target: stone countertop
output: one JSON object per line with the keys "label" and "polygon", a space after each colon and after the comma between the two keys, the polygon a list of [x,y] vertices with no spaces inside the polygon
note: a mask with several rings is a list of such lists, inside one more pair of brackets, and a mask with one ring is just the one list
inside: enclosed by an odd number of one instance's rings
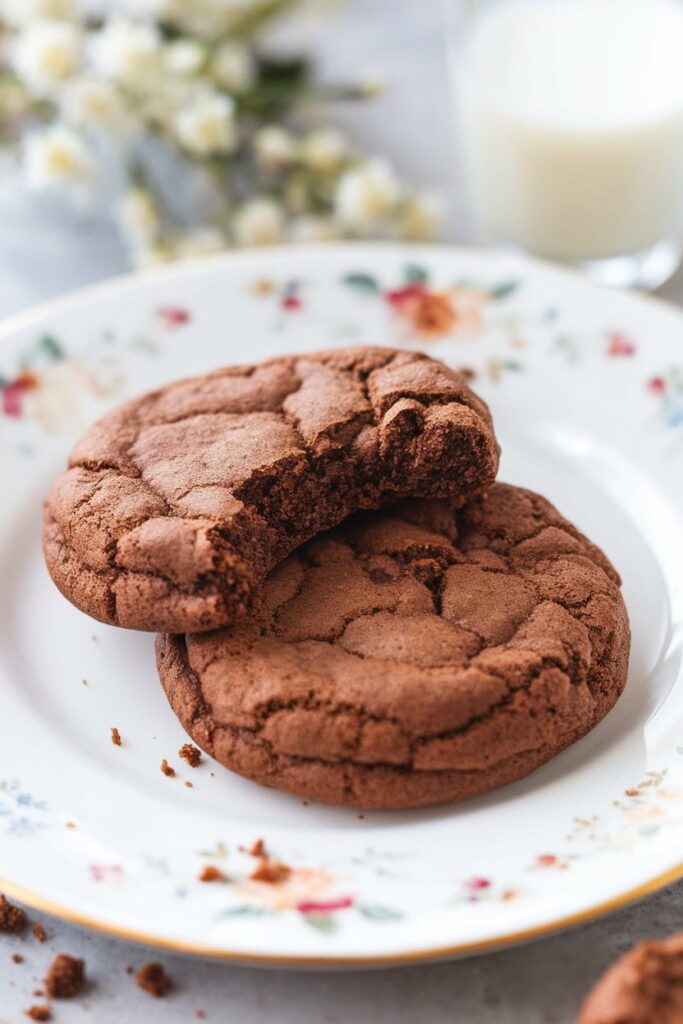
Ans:
{"label": "stone countertop", "polygon": [[[290,970],[267,971],[170,956],[86,932],[47,918],[48,942],[44,945],[0,937],[0,1024],[21,1024],[24,1010],[38,999],[31,997],[55,952],[66,952],[86,958],[91,987],[83,999],[58,1005],[54,1024],[179,1024],[196,1020],[195,1010],[204,1010],[207,1021],[253,1024],[419,1024],[572,1024],[583,995],[607,965],[637,940],[669,934],[683,927],[683,882],[604,919],[525,946],[451,963],[370,971],[300,973]],[[368,149],[375,147],[393,159],[405,176],[442,195],[447,206],[444,236],[448,241],[467,242],[462,193],[455,168],[441,0],[349,0],[339,14],[318,33],[315,46],[329,78],[375,67],[387,73],[388,91],[382,99],[363,107],[340,107],[335,117]],[[47,297],[126,269],[123,251],[108,226],[96,221],[65,222],[28,203],[0,198],[0,316],[6,316]],[[162,960],[176,985],[173,996],[156,1001],[139,990],[124,968],[155,958]],[[661,291],[664,298],[683,304],[683,273]],[[15,965],[10,958],[18,950],[26,959]]]}

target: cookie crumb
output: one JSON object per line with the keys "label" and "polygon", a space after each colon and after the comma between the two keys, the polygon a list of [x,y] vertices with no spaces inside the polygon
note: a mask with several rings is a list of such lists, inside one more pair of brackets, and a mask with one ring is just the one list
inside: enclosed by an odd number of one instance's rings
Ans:
{"label": "cookie crumb", "polygon": [[38,988],[33,991],[33,996],[38,998],[42,998],[45,994],[43,989]]}
{"label": "cookie crumb", "polygon": [[292,875],[292,869],[286,864],[263,857],[250,876],[250,880],[272,884],[277,884],[286,880]]}
{"label": "cookie crumb", "polygon": [[161,964],[156,962],[148,962],[137,972],[136,979],[138,986],[152,996],[158,998],[165,996],[172,987],[172,983]]}
{"label": "cookie crumb", "polygon": [[53,961],[44,980],[47,994],[50,998],[67,999],[75,997],[82,991],[85,979],[84,966],[84,960],[60,953]]}
{"label": "cookie crumb", "polygon": [[206,1012],[201,1009],[195,1009],[194,1014],[195,1018],[200,1019],[206,1019]]}
{"label": "cookie crumb", "polygon": [[25,1015],[34,1021],[45,1022],[51,1020],[51,1014],[50,1007],[46,1005],[41,1006],[35,1005],[24,1011]]}
{"label": "cookie crumb", "polygon": [[363,814],[358,814],[357,816],[357,820],[363,820],[365,819],[365,815]]}
{"label": "cookie crumb", "polygon": [[190,781],[185,781],[184,785],[188,788],[193,788],[193,783]]}
{"label": "cookie crumb", "polygon": [[13,953],[11,958],[12,960],[15,964],[19,964],[24,962],[24,958],[21,954],[15,953]]}
{"label": "cookie crumb", "polygon": [[134,969],[132,965],[127,965],[125,968],[125,973],[131,975],[134,973]]}
{"label": "cookie crumb", "polygon": [[268,856],[263,838],[258,838],[247,851],[252,857],[267,858]]}
{"label": "cookie crumb", "polygon": [[65,827],[69,829],[76,829],[77,827],[76,823],[72,821],[68,821],[65,823]]}
{"label": "cookie crumb", "polygon": [[114,745],[119,747],[122,745],[122,741],[119,729],[115,727],[111,727],[111,740]]}
{"label": "cookie crumb", "polygon": [[87,679],[83,678],[82,681],[82,685],[87,687],[88,685],[89,687],[89,683]]}
{"label": "cookie crumb", "polygon": [[4,932],[19,933],[23,931],[27,922],[27,917],[24,910],[9,902],[4,895],[0,894],[0,932]]}
{"label": "cookie crumb", "polygon": [[43,925],[39,921],[34,921],[32,925],[32,933],[35,939],[43,944],[47,939],[47,934]]}
{"label": "cookie crumb", "polygon": [[175,777],[176,774],[175,769],[170,766],[165,758],[161,762],[160,769],[162,773],[168,777]]}
{"label": "cookie crumb", "polygon": [[179,756],[185,760],[191,767],[196,768],[200,764],[202,756],[199,748],[189,743],[185,743],[179,750]]}
{"label": "cookie crumb", "polygon": [[198,881],[205,883],[222,882],[227,881],[227,876],[219,869],[213,865],[206,865],[202,870],[198,877]]}

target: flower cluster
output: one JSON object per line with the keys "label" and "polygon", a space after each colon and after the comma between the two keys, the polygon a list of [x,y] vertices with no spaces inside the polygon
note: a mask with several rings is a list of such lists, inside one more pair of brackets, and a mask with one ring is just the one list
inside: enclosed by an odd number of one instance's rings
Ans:
{"label": "flower cluster", "polygon": [[108,17],[96,17],[75,0],[0,0],[0,141],[18,153],[28,187],[59,190],[81,197],[95,192],[95,185],[119,167],[120,194],[112,205],[136,266],[234,247],[354,237],[424,239],[433,235],[438,215],[433,201],[407,188],[384,159],[360,155],[340,131],[306,123],[312,101],[364,98],[374,91],[369,85],[316,86],[306,60],[277,57],[263,49],[263,28],[296,4],[294,0],[121,0]]}

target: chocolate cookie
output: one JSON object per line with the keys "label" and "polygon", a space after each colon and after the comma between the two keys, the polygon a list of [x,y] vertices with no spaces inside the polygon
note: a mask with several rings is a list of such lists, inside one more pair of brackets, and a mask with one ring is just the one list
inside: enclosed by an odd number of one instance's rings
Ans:
{"label": "chocolate cookie", "polygon": [[497,483],[487,499],[458,511],[444,501],[412,500],[382,512],[360,514],[307,544],[272,571],[263,589],[261,607],[240,624],[204,635],[158,637],[156,663],[172,708],[195,741],[224,765],[258,782],[324,802],[371,808],[401,808],[459,800],[523,777],[589,731],[615,703],[626,681],[630,631],[617,575],[605,556],[538,494]]}
{"label": "chocolate cookie", "polygon": [[125,404],[95,424],[73,450],[68,470],[58,479],[45,505],[44,547],[48,568],[59,589],[78,607],[104,622],[145,630],[201,631],[231,622],[243,615],[270,568],[301,543],[360,508],[376,508],[403,495],[448,497],[457,505],[487,490],[496,474],[499,453],[488,409],[450,368],[421,354],[382,348],[352,348],[275,359],[261,364],[230,368],[176,383]]}
{"label": "chocolate cookie", "polygon": [[577,1024],[683,1024],[683,932],[664,941],[652,941],[639,944],[609,969],[586,999]]}

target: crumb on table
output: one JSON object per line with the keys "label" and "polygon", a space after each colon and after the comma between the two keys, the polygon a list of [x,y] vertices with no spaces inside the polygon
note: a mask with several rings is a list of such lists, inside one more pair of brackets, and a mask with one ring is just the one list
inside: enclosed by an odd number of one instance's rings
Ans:
{"label": "crumb on table", "polygon": [[27,917],[24,910],[9,902],[4,895],[0,894],[0,932],[20,933],[25,928],[27,921]]}
{"label": "crumb on table", "polygon": [[171,988],[172,984],[171,980],[166,973],[164,968],[159,962],[149,962],[142,966],[136,976],[137,985],[152,996],[158,998],[165,996]]}
{"label": "crumb on table", "polygon": [[24,1011],[25,1015],[34,1021],[45,1022],[51,1020],[51,1013],[49,1005],[34,1005]]}
{"label": "crumb on table", "polygon": [[169,765],[167,759],[163,758],[161,762],[160,769],[162,773],[168,777],[175,777],[176,773],[174,768]]}
{"label": "crumb on table", "polygon": [[47,994],[50,998],[63,999],[69,999],[79,995],[83,988],[85,979],[84,959],[72,957],[66,954],[59,954],[53,961],[44,980]]}
{"label": "crumb on table", "polygon": [[43,925],[39,921],[34,921],[32,925],[32,933],[35,939],[43,944],[47,939],[47,934]]}
{"label": "crumb on table", "polygon": [[119,729],[116,727],[111,727],[111,740],[114,745],[119,747],[122,745],[122,741]]}

